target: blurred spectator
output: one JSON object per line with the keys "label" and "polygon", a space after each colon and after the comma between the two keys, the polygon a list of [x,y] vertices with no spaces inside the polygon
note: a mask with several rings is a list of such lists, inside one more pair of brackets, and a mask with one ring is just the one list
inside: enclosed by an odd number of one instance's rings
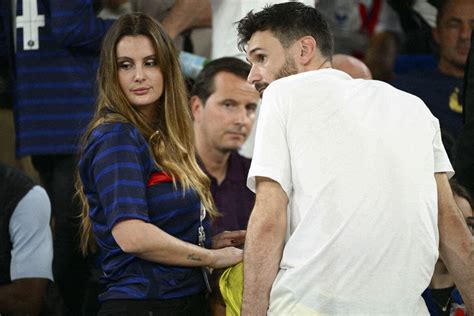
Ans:
{"label": "blurred spectator", "polygon": [[[250,132],[255,119],[257,105],[260,101],[259,93],[247,80],[250,70],[250,64],[233,57],[226,57],[217,59],[207,64],[198,77],[192,90],[191,107],[194,119],[194,128],[197,151],[203,169],[211,180],[211,192],[217,208],[222,216],[216,218],[212,225],[213,247],[221,248],[225,246],[243,246],[248,220],[255,201],[255,194],[247,188],[246,181],[251,160],[238,154],[237,150],[242,146]],[[220,295],[218,284],[218,279],[222,271],[218,270],[213,272],[212,278],[214,287],[211,301],[212,305],[213,315],[225,315],[225,305]]]}
{"label": "blurred spectator", "polygon": [[474,2],[470,0],[447,0],[440,6],[437,18],[437,26],[433,31],[434,39],[439,45],[439,60],[437,69],[429,72],[408,74],[397,78],[393,83],[396,87],[418,96],[425,102],[433,114],[439,119],[441,127],[457,139],[462,125],[462,108],[463,76],[470,45],[469,41],[474,23]]}
{"label": "blurred spectator", "polygon": [[398,43],[402,34],[402,29],[397,15],[394,11],[388,4],[386,0],[319,0],[316,5],[316,8],[321,11],[326,18],[329,24],[334,37],[334,52],[352,55],[364,60],[371,71],[374,79],[388,81],[392,79],[395,58],[397,53]]}
{"label": "blurred spectator", "polygon": [[17,139],[17,156],[32,155],[32,161],[51,200],[54,223],[54,251],[53,270],[55,281],[67,309],[64,314],[80,314],[89,269],[79,249],[79,216],[80,212],[77,202],[73,200],[77,145],[78,139],[88,121],[92,116],[95,99],[94,86],[100,42],[111,22],[97,18],[92,0],[51,1],[45,0],[24,1],[16,1],[16,12],[13,23],[16,37],[15,74],[14,88],[15,92],[15,116]]}
{"label": "blurred spectator", "polygon": [[372,79],[372,75],[369,68],[360,60],[352,56],[343,54],[335,54],[332,58],[332,65],[334,69],[337,69],[345,72],[355,79],[364,79],[368,80]]}
{"label": "blurred spectator", "polygon": [[211,46],[211,29],[212,17],[210,0],[130,0],[133,12],[141,12],[149,14],[159,21],[174,41],[178,48],[202,56],[209,57]]}
{"label": "blurred spectator", "polygon": [[0,313],[10,315],[37,315],[42,308],[44,296],[49,280],[52,280],[52,266],[53,252],[51,231],[49,224],[51,212],[51,205],[45,190],[36,184],[25,174],[9,166],[0,163],[0,290]]}
{"label": "blurred spectator", "polygon": [[388,2],[398,15],[404,33],[403,40],[400,46],[399,52],[403,54],[432,54],[435,46],[432,36],[432,28],[435,27],[436,21],[437,8],[425,0],[388,0]]}
{"label": "blurred spectator", "polygon": [[464,119],[464,124],[457,146],[454,168],[458,174],[458,180],[460,184],[466,187],[472,197],[474,194],[474,113],[474,31],[471,35],[471,44],[468,62],[465,67],[466,71],[464,79],[464,109],[463,113]]}
{"label": "blurred spectator", "polygon": [[0,161],[9,165],[17,167],[36,179],[37,175],[32,166],[30,157],[24,157],[21,159],[16,159],[15,150],[15,132],[13,114],[13,64],[14,60],[13,47],[12,18],[12,1],[1,1],[0,4],[0,135],[3,135],[0,138]]}

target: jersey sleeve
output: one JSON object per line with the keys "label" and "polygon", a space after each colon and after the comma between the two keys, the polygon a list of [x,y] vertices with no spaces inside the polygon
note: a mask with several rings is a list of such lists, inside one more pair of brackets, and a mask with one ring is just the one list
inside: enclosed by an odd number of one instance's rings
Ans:
{"label": "jersey sleeve", "polygon": [[69,0],[67,1],[50,1],[49,8],[51,16],[52,32],[59,42],[65,47],[77,49],[92,53],[99,53],[101,42],[107,31],[115,20],[105,20],[98,17],[94,11],[93,0]]}
{"label": "jersey sleeve", "polygon": [[117,222],[126,219],[139,219],[149,223],[148,207],[146,193],[147,174],[146,169],[147,158],[149,158],[149,152],[148,145],[144,139],[139,135],[130,131],[113,131],[103,134],[98,138],[93,151],[93,157],[91,157],[91,177],[95,185],[104,214],[107,221],[107,225],[110,231]]}
{"label": "jersey sleeve", "polygon": [[248,176],[247,185],[254,193],[256,189],[256,177],[265,177],[273,180],[279,183],[289,197],[292,189],[291,174],[290,156],[287,138],[287,127],[285,118],[287,115],[283,109],[285,105],[277,94],[277,90],[270,85],[266,90],[263,98],[257,126],[254,151],[251,165]]}
{"label": "jersey sleeve", "polygon": [[51,230],[50,227],[51,205],[47,194],[45,190],[39,186],[34,186],[20,201],[14,211],[10,220],[9,229],[12,244],[10,274],[12,280],[27,278],[43,278],[53,280],[52,269],[53,251]]}

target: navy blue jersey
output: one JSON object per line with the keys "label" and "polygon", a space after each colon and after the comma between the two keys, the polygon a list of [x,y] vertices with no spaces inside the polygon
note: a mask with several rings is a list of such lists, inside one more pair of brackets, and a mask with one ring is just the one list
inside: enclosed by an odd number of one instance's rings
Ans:
{"label": "navy blue jersey", "polygon": [[[201,200],[193,189],[183,191],[179,184],[175,189],[168,176],[156,167],[147,142],[134,126],[124,123],[108,123],[98,127],[92,132],[80,162],[80,173],[89,204],[93,231],[99,247],[103,275],[102,279],[107,290],[98,297],[102,301],[117,299],[164,299],[180,297],[195,294],[203,290],[205,286],[201,269],[165,265],[147,261],[123,252],[114,239],[111,232],[114,225],[121,220],[130,219],[139,219],[155,225],[167,233],[186,242],[197,244]],[[210,236],[210,226],[207,217],[203,223],[207,236]],[[207,246],[210,242],[208,237]]]}
{"label": "navy blue jersey", "polygon": [[95,80],[101,41],[112,21],[97,18],[92,6],[92,0],[49,1],[45,0],[17,0],[17,6],[15,24],[16,29],[15,88],[16,139],[18,156],[40,154],[69,154],[76,153],[79,136],[92,116],[95,99]]}

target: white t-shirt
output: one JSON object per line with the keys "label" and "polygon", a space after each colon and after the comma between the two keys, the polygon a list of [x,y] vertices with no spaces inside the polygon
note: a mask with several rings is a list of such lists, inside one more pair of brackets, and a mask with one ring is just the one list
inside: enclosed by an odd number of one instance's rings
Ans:
{"label": "white t-shirt", "polygon": [[51,205],[47,194],[45,190],[39,186],[35,186],[20,200],[11,217],[9,225],[9,231],[12,244],[10,272],[12,280],[27,278],[43,278],[53,280],[52,269],[53,251],[51,231],[50,227]]}
{"label": "white t-shirt", "polygon": [[438,256],[437,194],[434,172],[453,172],[441,140],[438,121],[419,98],[396,89],[382,82],[354,79],[342,72],[332,69],[323,69],[287,77],[273,82],[264,93],[257,131],[255,149],[248,180],[249,189],[255,190],[255,176],[268,177],[278,182],[290,199],[288,236],[280,265],[280,269],[271,291],[269,315],[339,314],[428,314],[420,293],[428,287]]}

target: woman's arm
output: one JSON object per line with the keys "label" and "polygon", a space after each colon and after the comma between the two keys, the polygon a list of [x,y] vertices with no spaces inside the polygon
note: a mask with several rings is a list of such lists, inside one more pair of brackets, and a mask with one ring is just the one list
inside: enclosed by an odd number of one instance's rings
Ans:
{"label": "woman's arm", "polygon": [[228,247],[214,250],[206,249],[190,243],[185,242],[168,234],[156,226],[137,219],[131,219],[119,222],[112,228],[112,234],[120,248],[126,253],[132,254],[146,260],[171,265],[193,267],[207,266],[213,268],[220,268],[229,266],[237,263],[242,260],[242,250],[234,247]]}

